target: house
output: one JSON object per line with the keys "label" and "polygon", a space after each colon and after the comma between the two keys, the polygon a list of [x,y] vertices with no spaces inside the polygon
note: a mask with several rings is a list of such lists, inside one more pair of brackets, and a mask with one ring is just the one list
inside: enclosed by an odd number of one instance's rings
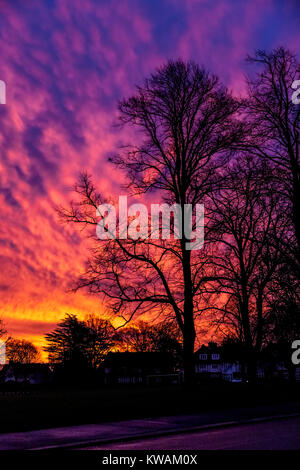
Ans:
{"label": "house", "polygon": [[[195,371],[199,380],[208,379],[214,379],[218,378],[230,382],[242,382],[242,378],[246,376],[247,368],[245,358],[243,354],[243,350],[238,348],[226,348],[219,346],[215,343],[208,343],[210,344],[201,346],[195,354]],[[274,379],[285,380],[289,380],[289,373],[292,369],[291,354],[289,350],[286,358],[276,345],[268,345],[260,354],[257,361],[257,379],[274,380]],[[300,381],[300,367],[294,367],[293,375],[296,381]]]}
{"label": "house", "polygon": [[174,368],[172,355],[167,353],[151,352],[110,352],[106,357],[101,367],[102,376],[105,384],[135,384],[166,383],[173,383],[179,380],[179,375]]}
{"label": "house", "polygon": [[222,348],[215,343],[210,343],[207,345],[202,345],[195,354],[195,372],[199,379],[220,379],[232,382],[242,382],[242,366],[239,361],[226,358],[223,353]]}
{"label": "house", "polygon": [[11,362],[4,366],[0,373],[0,383],[5,384],[25,384],[38,385],[50,383],[51,379],[51,369],[49,364],[42,364],[37,363],[29,364],[24,364]]}

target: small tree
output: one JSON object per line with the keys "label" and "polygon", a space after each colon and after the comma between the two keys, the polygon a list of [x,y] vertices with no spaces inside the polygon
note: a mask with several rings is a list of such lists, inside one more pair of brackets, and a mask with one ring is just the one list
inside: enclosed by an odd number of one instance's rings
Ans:
{"label": "small tree", "polygon": [[176,323],[168,321],[160,322],[153,325],[142,321],[140,321],[134,326],[121,329],[117,334],[118,341],[122,349],[125,349],[129,351],[140,352],[165,352],[170,353],[174,356],[182,353],[182,343],[181,334]]}
{"label": "small tree", "polygon": [[7,359],[11,362],[19,363],[24,364],[35,363],[40,360],[40,354],[38,348],[34,344],[29,341],[16,339],[10,337],[6,343],[6,353]]}
{"label": "small tree", "polygon": [[247,101],[248,114],[254,126],[251,141],[253,153],[272,163],[273,171],[273,191],[277,191],[280,196],[284,210],[291,220],[294,229],[295,243],[285,245],[285,251],[290,255],[290,263],[295,262],[298,279],[300,275],[300,106],[292,103],[293,83],[300,78],[300,64],[295,55],[289,50],[280,47],[269,53],[259,50],[254,57],[249,57],[250,63],[259,65],[261,70],[253,78],[248,80],[249,90],[249,97]]}
{"label": "small tree", "polygon": [[280,359],[283,360],[288,370],[290,380],[292,383],[295,379],[296,366],[292,362],[291,358],[292,352],[292,344],[294,340],[300,339],[300,285],[290,271],[282,271],[274,288],[274,292],[269,304],[269,313],[272,319],[272,325],[271,338],[275,343],[273,346],[277,349]]}
{"label": "small tree", "polygon": [[270,331],[271,320],[268,303],[273,296],[273,287],[278,277],[278,272],[285,267],[282,246],[289,236],[288,228],[289,224],[286,215],[281,209],[278,193],[272,191],[271,167],[252,157],[240,158],[229,170],[219,191],[212,195],[210,230],[216,235],[212,250],[211,261],[215,269],[216,280],[211,287],[211,292],[215,291],[214,306],[210,306],[214,299],[209,298],[210,304],[209,309],[213,311],[213,320],[225,335],[233,336],[244,344],[249,378],[252,382],[256,376],[256,359]]}
{"label": "small tree", "polygon": [[58,363],[65,365],[73,365],[77,368],[84,367],[97,368],[101,362],[104,355],[112,345],[112,338],[113,328],[107,321],[91,315],[84,321],[79,320],[76,315],[67,314],[65,318],[61,321],[53,332],[46,334],[46,340],[48,344],[44,349],[48,354],[49,362]]}
{"label": "small tree", "polygon": [[129,327],[125,327],[121,329],[116,332],[117,343],[120,349],[131,352],[138,352],[140,353],[153,351],[153,329],[150,324],[146,324],[148,323],[141,321]]}

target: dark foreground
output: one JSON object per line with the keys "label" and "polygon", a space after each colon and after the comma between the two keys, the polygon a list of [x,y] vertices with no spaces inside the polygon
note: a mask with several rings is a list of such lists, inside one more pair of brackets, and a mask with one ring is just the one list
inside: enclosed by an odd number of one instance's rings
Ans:
{"label": "dark foreground", "polygon": [[175,435],[149,439],[137,440],[133,442],[122,443],[99,446],[92,446],[84,448],[87,450],[146,450],[300,450],[300,417],[283,420],[236,426],[221,429],[192,433]]}
{"label": "dark foreground", "polygon": [[[32,450],[47,451],[102,448],[118,448],[119,445],[126,450],[127,443],[132,442],[139,449],[144,449],[144,443],[153,441],[153,446],[160,445],[164,448],[165,440],[172,436],[179,436],[179,441],[174,440],[175,446],[180,446],[181,442],[191,442],[192,448],[194,444],[193,437],[197,432],[202,434],[213,430],[222,430],[228,427],[247,425],[252,424],[252,431],[261,422],[285,420],[291,417],[300,416],[300,407],[298,402],[286,404],[266,405],[247,408],[236,408],[228,410],[210,411],[202,412],[197,414],[166,416],[99,423],[60,427],[21,432],[12,432],[0,435],[0,451]],[[229,432],[229,443],[231,438]]]}
{"label": "dark foreground", "polygon": [[234,384],[211,383],[197,385],[190,391],[179,386],[149,387],[132,387],[102,388],[97,386],[42,389],[31,389],[26,391],[14,392],[10,391],[0,392],[0,433],[32,430],[84,424],[99,423],[165,416],[216,412],[241,408],[248,408],[293,403],[300,403],[300,382],[292,386],[287,383],[262,384],[251,387],[247,384]]}

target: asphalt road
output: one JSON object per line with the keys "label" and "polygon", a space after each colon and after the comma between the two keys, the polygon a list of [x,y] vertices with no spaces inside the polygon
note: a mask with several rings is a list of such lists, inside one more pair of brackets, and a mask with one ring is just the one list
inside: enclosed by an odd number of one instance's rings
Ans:
{"label": "asphalt road", "polygon": [[108,444],[104,445],[85,447],[85,449],[92,450],[198,450],[215,450],[219,449],[240,450],[300,450],[300,417],[252,424],[243,425],[201,432],[189,433],[156,438],[138,440],[125,443]]}

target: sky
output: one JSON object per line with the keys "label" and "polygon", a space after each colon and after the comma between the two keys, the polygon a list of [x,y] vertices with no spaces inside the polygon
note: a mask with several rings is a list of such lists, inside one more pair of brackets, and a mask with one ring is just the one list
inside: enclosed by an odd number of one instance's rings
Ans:
{"label": "sky", "polygon": [[67,206],[72,197],[71,189],[82,170],[92,174],[98,189],[105,195],[119,194],[123,176],[108,162],[108,158],[116,152],[120,143],[135,137],[129,132],[120,132],[115,126],[118,100],[131,95],[144,78],[169,59],[193,60],[219,76],[221,81],[238,96],[245,92],[246,55],[257,49],[269,50],[280,45],[288,47],[296,53],[300,54],[300,2],[296,0],[35,0],[0,0],[0,79],[6,83],[6,104],[0,104],[0,316],[4,320],[10,335],[31,340],[38,346],[43,345],[43,335],[52,330],[65,313],[74,313],[82,317],[90,313],[101,315],[108,313],[99,299],[81,291],[75,294],[69,291],[72,282],[84,269],[84,263],[88,253],[88,244],[83,235],[73,227],[63,225],[59,222],[55,208],[59,205]]}

